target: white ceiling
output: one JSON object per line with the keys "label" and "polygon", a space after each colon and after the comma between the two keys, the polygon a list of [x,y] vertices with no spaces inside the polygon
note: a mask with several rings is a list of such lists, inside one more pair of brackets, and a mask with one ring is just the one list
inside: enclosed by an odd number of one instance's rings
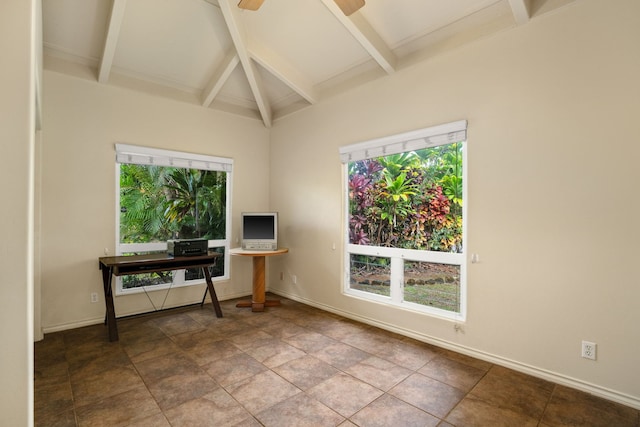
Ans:
{"label": "white ceiling", "polygon": [[444,51],[514,26],[526,24],[531,18],[575,0],[367,0],[364,7],[347,18],[332,0],[266,0],[258,11],[240,10],[236,0],[43,0],[43,21],[45,68],[80,75],[79,69],[91,70],[85,73],[103,84],[121,85],[260,119],[268,127],[279,118],[315,103],[322,98],[370,80],[380,78]]}

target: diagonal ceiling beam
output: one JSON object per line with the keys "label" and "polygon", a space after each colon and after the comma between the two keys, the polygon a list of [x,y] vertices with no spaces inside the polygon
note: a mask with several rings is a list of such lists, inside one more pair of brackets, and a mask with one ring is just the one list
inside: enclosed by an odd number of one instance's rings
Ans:
{"label": "diagonal ceiling beam", "polygon": [[250,40],[249,51],[252,58],[258,63],[274,75],[286,85],[311,104],[316,103],[318,96],[311,81],[275,52],[257,39],[254,38]]}
{"label": "diagonal ceiling beam", "polygon": [[325,6],[329,9],[338,20],[363,47],[384,70],[389,74],[394,73],[397,59],[393,53],[386,44],[361,13],[356,12],[349,16],[345,16],[334,0],[321,0]]}
{"label": "diagonal ceiling beam", "polygon": [[263,122],[267,128],[271,127],[272,121],[272,112],[266,94],[266,90],[257,69],[250,56],[247,46],[247,38],[239,18],[239,10],[236,6],[231,4],[235,0],[219,0],[218,2],[224,19],[229,31],[238,56],[239,60],[242,65],[250,87],[261,115]]}
{"label": "diagonal ceiling beam", "polygon": [[515,20],[517,25],[521,25],[525,24],[530,20],[531,2],[530,0],[508,0]]}
{"label": "diagonal ceiling beam", "polygon": [[216,71],[203,91],[202,96],[202,106],[207,107],[211,104],[222,88],[233,71],[239,63],[239,58],[235,50],[229,52],[219,67]]}
{"label": "diagonal ceiling beam", "polygon": [[108,81],[114,57],[117,44],[126,6],[126,0],[113,0],[108,29],[105,40],[105,44],[102,57],[100,63],[98,74],[98,81],[101,83],[105,83]]}

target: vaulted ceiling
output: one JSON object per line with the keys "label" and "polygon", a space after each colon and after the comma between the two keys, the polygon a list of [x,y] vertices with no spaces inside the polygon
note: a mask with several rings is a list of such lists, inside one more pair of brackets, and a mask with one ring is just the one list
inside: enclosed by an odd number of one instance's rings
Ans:
{"label": "vaulted ceiling", "polygon": [[257,12],[237,8],[238,0],[43,0],[44,68],[96,80],[100,83],[123,86],[259,119],[268,127],[277,119],[314,104],[322,99],[373,79],[378,79],[447,50],[506,29],[526,24],[530,19],[576,0],[366,0],[365,6],[349,16],[345,15],[333,0],[266,0]]}

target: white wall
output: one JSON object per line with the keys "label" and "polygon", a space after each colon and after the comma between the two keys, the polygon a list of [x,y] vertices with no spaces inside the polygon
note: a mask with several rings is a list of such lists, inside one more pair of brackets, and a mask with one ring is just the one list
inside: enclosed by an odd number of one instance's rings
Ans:
{"label": "white wall", "polygon": [[34,49],[36,29],[34,17],[36,13],[36,1],[8,0],[0,3],[0,51],[3,55],[0,76],[0,177],[3,187],[0,228],[2,239],[0,246],[0,270],[2,274],[0,285],[0,335],[2,342],[0,349],[0,412],[3,425],[20,426],[33,425],[33,340],[34,234],[34,196],[35,84],[36,66]]}
{"label": "white wall", "polygon": [[[636,125],[640,107],[640,24],[640,3],[636,0],[584,0],[536,18],[525,25],[471,44],[323,102],[274,124],[271,135],[271,207],[281,212],[282,242],[291,249],[288,257],[271,261],[271,290],[423,339],[640,407],[640,332],[640,293],[634,260],[640,236],[637,163],[640,156]],[[468,267],[468,314],[463,333],[456,333],[450,321],[354,299],[341,294],[342,233],[342,176],[338,146],[461,119],[468,119],[468,253],[478,253],[482,262]],[[598,361],[580,358],[581,339],[598,343]],[[279,281],[279,271],[285,271],[285,280]],[[298,285],[289,279],[295,273]]]}
{"label": "white wall", "polygon": [[[237,218],[242,210],[263,210],[268,208],[269,196],[268,172],[269,146],[268,130],[258,121],[237,117],[190,105],[114,87],[45,70],[42,190],[42,321],[45,332],[71,328],[100,322],[105,318],[101,275],[98,269],[98,257],[103,256],[105,247],[114,255],[115,233],[115,157],[114,144],[118,142],[225,157],[234,158],[233,196],[233,218]],[[220,299],[251,294],[251,263],[233,259],[232,281],[215,284]],[[117,316],[147,311],[153,308],[144,293],[132,296],[116,297],[115,304]],[[205,286],[172,289],[166,302],[168,306],[200,301]],[[164,300],[164,291],[153,293],[157,306]],[[100,303],[89,303],[92,291],[100,295]],[[239,227],[234,223],[233,242],[239,234]]]}

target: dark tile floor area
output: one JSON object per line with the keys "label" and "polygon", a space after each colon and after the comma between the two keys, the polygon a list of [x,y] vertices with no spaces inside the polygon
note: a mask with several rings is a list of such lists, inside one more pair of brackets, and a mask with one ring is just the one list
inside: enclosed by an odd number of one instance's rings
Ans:
{"label": "dark tile floor area", "polygon": [[100,325],[50,334],[35,346],[35,426],[190,426],[342,426],[608,426],[640,426],[640,411],[492,364],[429,345],[285,299],[282,305],[258,314],[235,306],[235,301],[222,302],[224,318],[216,318],[210,305],[167,311],[151,315],[118,320],[120,341],[108,343],[106,327]]}

